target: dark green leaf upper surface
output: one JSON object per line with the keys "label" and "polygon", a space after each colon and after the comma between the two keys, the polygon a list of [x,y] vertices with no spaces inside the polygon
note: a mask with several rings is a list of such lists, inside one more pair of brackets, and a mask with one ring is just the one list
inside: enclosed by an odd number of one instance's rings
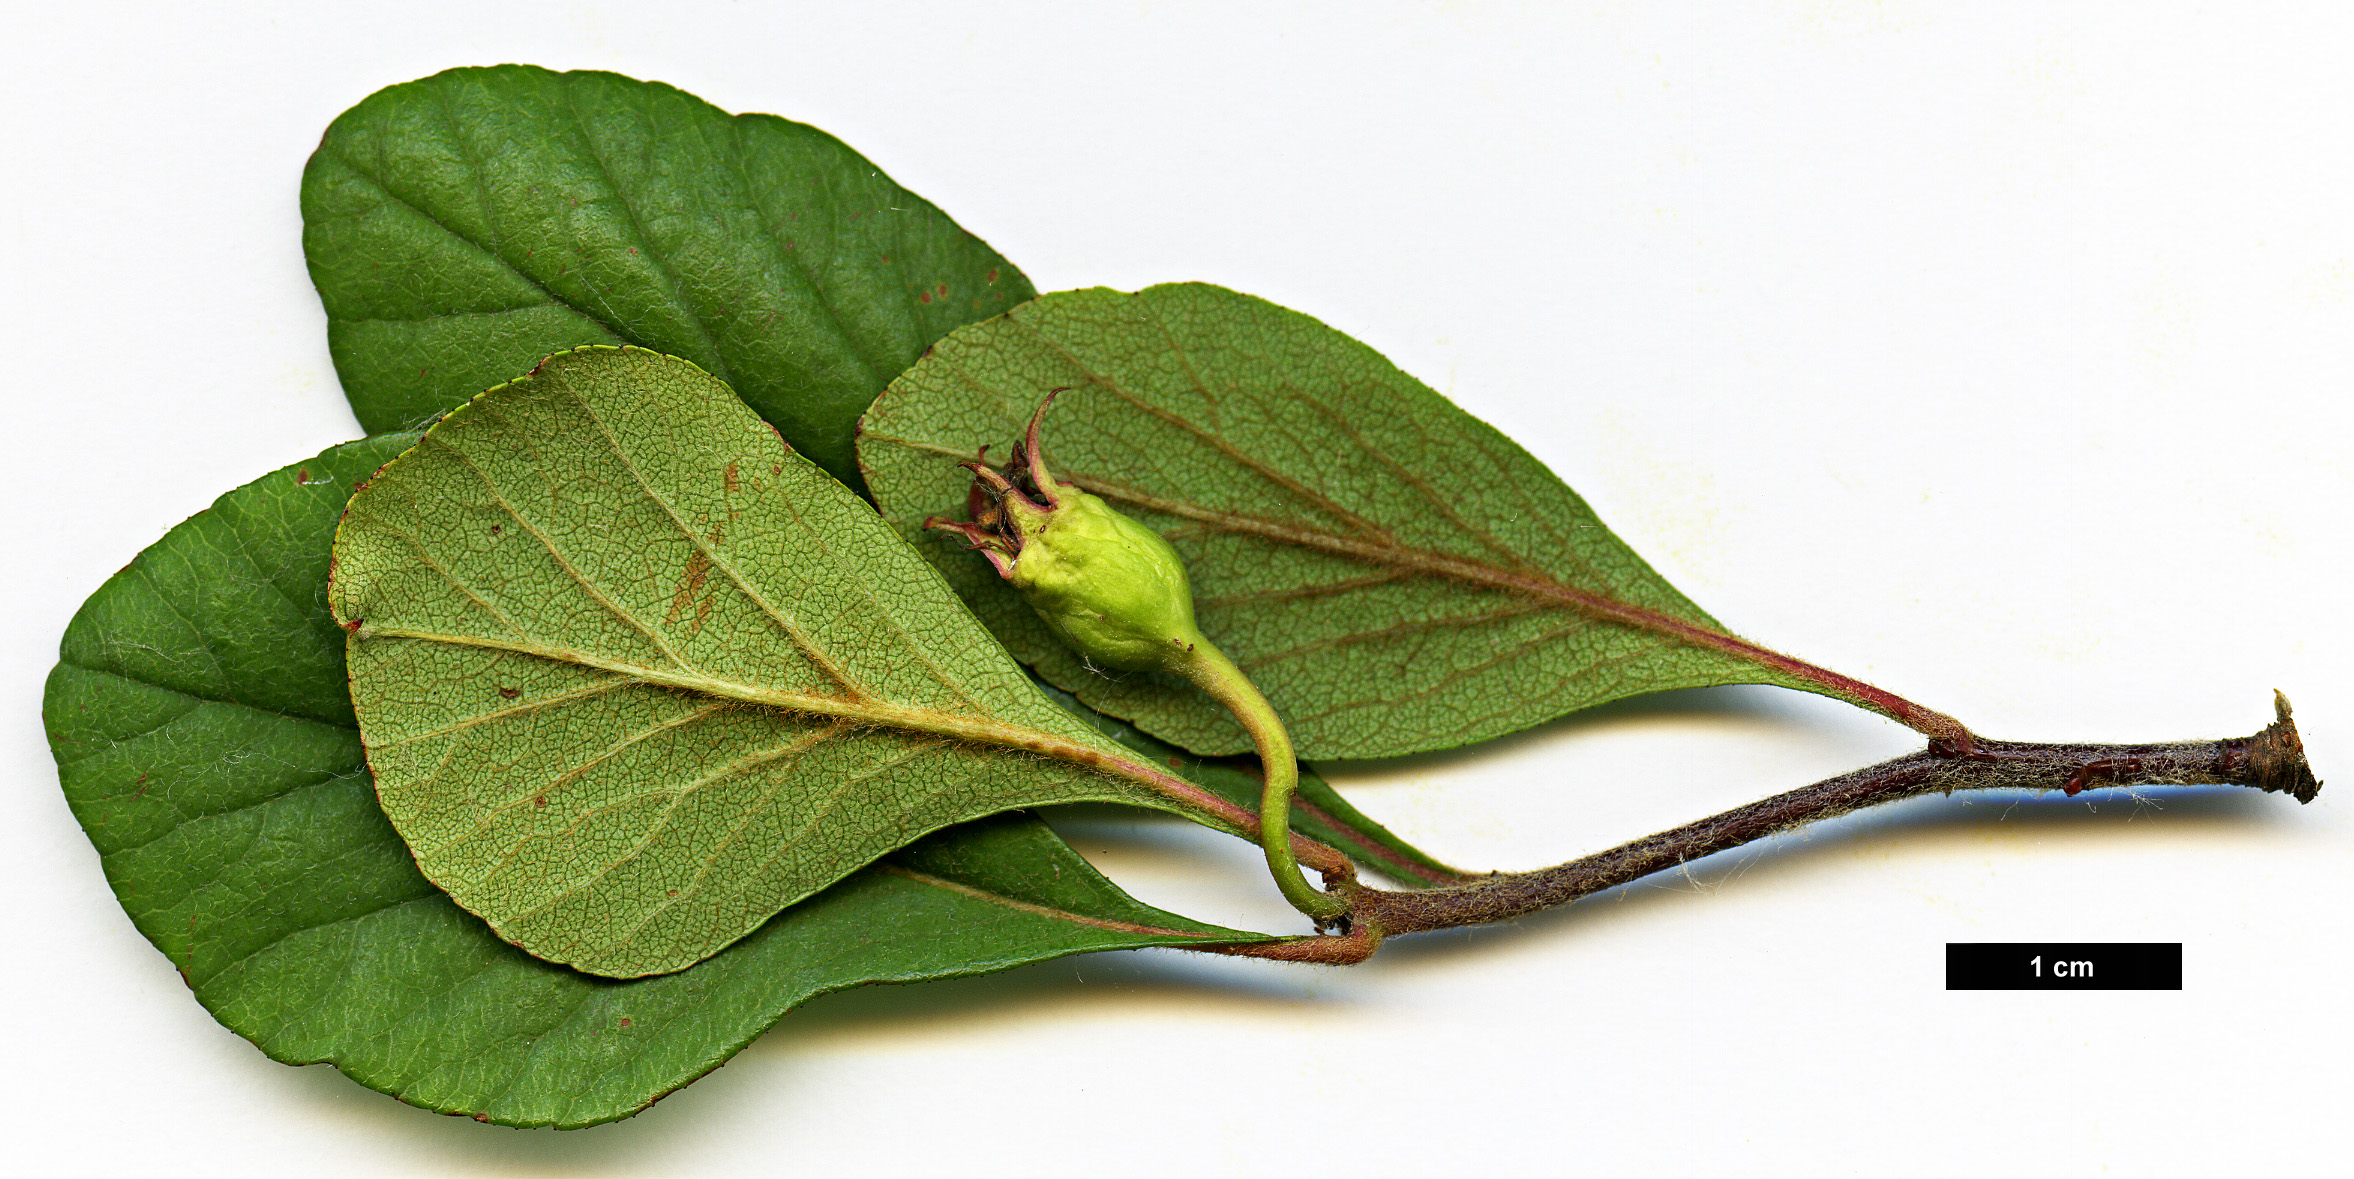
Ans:
{"label": "dark green leaf upper surface", "polygon": [[720,382],[684,361],[633,348],[598,346],[565,353],[449,414],[353,497],[337,536],[331,606],[348,629],[351,690],[381,801],[427,876],[510,940],[540,956],[618,978],[679,970],[749,932],[776,912],[925,833],[982,815],[1052,803],[1096,800],[1160,808],[1239,832],[1242,811],[1155,766],[1138,766],[1133,755],[1050,701],[871,507],[791,451]]}
{"label": "dark green leaf upper surface", "polygon": [[807,997],[848,986],[974,974],[1087,950],[1256,938],[1134,903],[1032,819],[1008,816],[958,826],[917,843],[794,908],[690,971],[628,982],[599,979],[539,960],[507,944],[422,878],[374,799],[344,687],[343,638],[326,605],[329,540],[351,487],[416,439],[411,435],[345,444],[230,493],[148,549],[88,600],[67,631],[43,710],[65,790],[126,910],[219,1020],[282,1062],[331,1062],[359,1081],[424,1107],[511,1125],[580,1126],[627,1116],[715,1066]]}
{"label": "dark green leaf upper surface", "polygon": [[626,342],[685,357],[726,381],[799,449],[839,478],[853,480],[852,424],[882,387],[946,331],[1005,310],[1034,293],[1019,271],[929,203],[893,183],[872,164],[824,132],[769,115],[729,115],[675,88],[615,75],[514,65],[453,70],[375,93],[332,123],[303,177],[304,249],[327,312],[334,363],[359,419],[369,431],[412,428],[565,347]]}
{"label": "dark green leaf upper surface", "polygon": [[1189,283],[1126,294],[1102,289],[1053,294],[951,336],[895,383],[865,418],[859,453],[875,498],[1015,655],[1092,706],[1200,753],[1234,753],[1250,747],[1238,725],[1188,686],[1148,674],[1105,677],[1082,665],[987,566],[945,533],[920,531],[927,516],[962,518],[970,476],[954,464],[987,449],[1002,459],[1047,390],[1067,388],[1044,421],[1043,446],[1056,475],[1104,496],[1162,532],[1187,560],[1201,628],[1263,688],[1306,757],[1382,757],[1470,743],[1637,692],[1726,683],[1806,684],[1767,667],[1640,627],[1605,620],[1571,603],[1598,600],[1680,626],[1720,629],[1603,525],[1581,499],[1523,449],[1355,341],[1311,318],[1229,290]]}

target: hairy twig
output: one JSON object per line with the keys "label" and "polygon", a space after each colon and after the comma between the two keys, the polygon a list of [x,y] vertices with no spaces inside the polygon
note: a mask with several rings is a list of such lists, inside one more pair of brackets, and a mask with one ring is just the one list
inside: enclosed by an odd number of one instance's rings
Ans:
{"label": "hairy twig", "polygon": [[1778,833],[1873,805],[1933,793],[1988,789],[2059,789],[2071,795],[2090,789],[2164,785],[2236,784],[2312,801],[2320,786],[2306,759],[2287,701],[2276,693],[2276,722],[2253,736],[2226,740],[2137,745],[2051,744],[1978,740],[1965,750],[1939,741],[1920,752],[1864,768],[1557,866],[1525,873],[1499,873],[1464,885],[1394,892],[1331,876],[1327,884],[1351,898],[1349,933],[1249,946],[1216,947],[1222,953],[1349,965],[1370,956],[1383,937],[1502,921],[1534,913]]}

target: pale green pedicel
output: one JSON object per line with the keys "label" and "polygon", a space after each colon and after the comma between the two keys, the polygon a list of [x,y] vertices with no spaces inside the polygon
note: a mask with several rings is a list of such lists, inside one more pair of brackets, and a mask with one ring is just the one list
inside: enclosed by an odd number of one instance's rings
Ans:
{"label": "pale green pedicel", "polygon": [[778,911],[883,854],[945,825],[1000,811],[1056,802],[1113,801],[1166,809],[1240,833],[1242,826],[1137,781],[1073,763],[1132,764],[1131,756],[1046,700],[946,588],[864,503],[793,453],[719,382],[688,363],[635,349],[590,348],[551,357],[537,372],[459,408],[355,496],[338,537],[332,605],[349,630],[352,692],[382,802],[429,878],[523,949],[595,973],[629,977],[679,969],[730,943]]}

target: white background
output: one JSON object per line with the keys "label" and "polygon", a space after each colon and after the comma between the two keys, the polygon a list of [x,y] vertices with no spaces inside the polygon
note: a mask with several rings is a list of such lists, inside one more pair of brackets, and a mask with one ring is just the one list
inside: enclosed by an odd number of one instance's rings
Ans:
{"label": "white background", "polygon": [[[2320,1166],[2344,1145],[2352,777],[2309,808],[2250,792],[1916,802],[1510,927],[1402,941],[1350,972],[1150,952],[1066,960],[991,978],[819,999],[723,1069],[632,1121],[576,1133],[500,1129],[411,1109],[321,1068],[282,1068],[210,1020],[117,908],[59,795],[37,718],[39,687],[72,609],[131,555],[223,490],[352,435],[300,255],[297,178],[325,123],[376,88],[458,65],[519,61],[668,80],[727,109],[772,111],[831,130],[1017,261],[1042,289],[1206,279],[1274,299],[1351,332],[1532,449],[1677,584],[1737,631],[1948,710],[1992,737],[2134,741],[2253,732],[2285,689],[2324,779],[2354,774],[2354,630],[2346,612],[2354,423],[2354,27],[2327,6],[1875,4],[501,4],[16,5],[0,53],[0,249],[5,249],[5,674],[0,676],[6,1151],[20,1172],[203,1175],[1907,1173],[2209,1174]],[[1908,749],[1894,726],[1809,697],[1741,689],[1618,706],[1472,752],[1334,770],[1363,808],[1462,866],[1520,868],[1556,861]],[[2183,941],[2180,993],[1946,993],[1944,942],[2028,939]],[[1194,850],[1170,827],[1095,822],[1081,843],[1147,899],[1211,918],[1290,928],[1244,849]]]}

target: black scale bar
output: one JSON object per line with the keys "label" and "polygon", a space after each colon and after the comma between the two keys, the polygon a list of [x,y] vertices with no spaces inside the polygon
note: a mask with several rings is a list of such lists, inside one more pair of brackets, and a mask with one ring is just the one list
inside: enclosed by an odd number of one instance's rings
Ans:
{"label": "black scale bar", "polygon": [[1946,943],[1946,990],[2182,990],[2182,943]]}

